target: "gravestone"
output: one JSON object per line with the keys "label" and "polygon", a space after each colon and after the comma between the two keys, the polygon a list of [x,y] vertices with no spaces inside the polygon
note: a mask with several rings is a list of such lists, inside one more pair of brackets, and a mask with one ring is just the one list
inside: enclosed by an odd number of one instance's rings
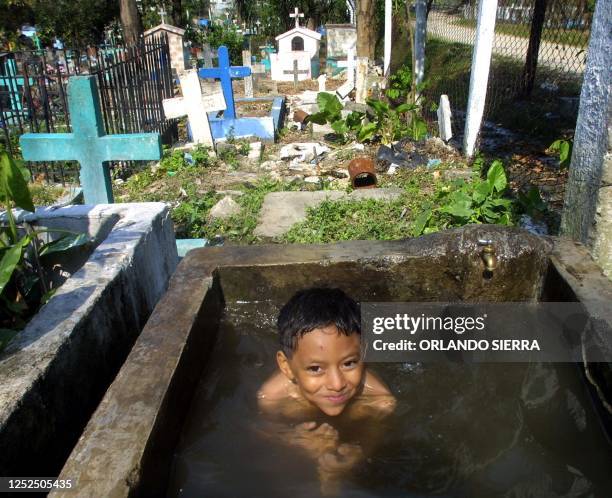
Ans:
{"label": "gravestone", "polygon": [[[21,94],[19,87],[25,86],[26,80],[24,77],[17,75],[16,65],[14,59],[8,59],[4,65],[4,77],[0,77],[0,86],[7,88],[4,92],[8,93],[8,99],[10,103],[12,111],[22,111]],[[31,78],[27,78],[27,85],[33,85],[35,81]]]}
{"label": "gravestone", "polygon": [[251,70],[249,67],[235,66],[230,66],[230,62],[228,48],[221,45],[218,49],[218,60],[219,66],[216,68],[203,68],[199,69],[198,74],[201,78],[212,78],[220,80],[227,109],[223,116],[232,119],[236,118],[232,80],[234,78],[243,78],[251,75]]}
{"label": "gravestone", "polygon": [[190,70],[180,76],[180,82],[183,97],[163,100],[164,113],[167,118],[177,118],[187,115],[193,142],[195,143],[214,146],[214,143],[211,132],[207,112],[224,110],[226,107],[222,92],[203,96],[201,90],[199,78],[196,70]]}
{"label": "gravestone", "polygon": [[28,133],[21,136],[20,141],[24,161],[67,161],[74,160],[80,162],[80,180],[86,204],[112,203],[113,199],[110,173],[106,162],[117,160],[159,160],[162,153],[161,140],[158,133],[125,134],[121,135],[106,135],[98,94],[96,76],[72,76],[68,84],[68,104],[70,112],[72,133]]}
{"label": "gravestone", "polygon": [[439,105],[437,112],[439,130],[440,138],[446,142],[452,138],[451,115],[451,111],[448,96],[446,95],[441,95]]}
{"label": "gravestone", "polygon": [[201,55],[201,57],[203,61],[203,67],[208,68],[212,68],[213,66],[213,53],[209,44],[205,43],[202,48]]}
{"label": "gravestone", "polygon": [[337,60],[344,59],[347,54],[347,50],[349,47],[356,48],[357,37],[356,28],[354,25],[348,24],[325,24],[326,32],[326,44],[327,58]]}
{"label": "gravestone", "polygon": [[[245,97],[249,98],[253,98],[253,79],[252,75],[244,78]],[[250,50],[242,50],[242,62],[243,66],[251,68],[251,72],[252,74],[251,61],[251,54]]]}
{"label": "gravestone", "polygon": [[[315,31],[299,26],[299,19],[304,14],[299,14],[297,8],[295,13],[290,16],[295,19],[295,27],[288,31],[277,36],[276,40],[278,44],[278,53],[273,53],[269,54],[271,69],[271,78],[276,81],[291,81],[294,79],[292,70],[294,61],[298,61],[298,69],[308,73],[302,73],[298,80],[310,79],[313,75],[313,63],[314,61],[315,71],[318,65],[319,50],[321,35]],[[314,76],[318,76],[317,72]]]}
{"label": "gravestone", "polygon": [[317,78],[318,86],[318,91],[321,92],[325,92],[326,90],[326,79],[327,77],[324,73]]}

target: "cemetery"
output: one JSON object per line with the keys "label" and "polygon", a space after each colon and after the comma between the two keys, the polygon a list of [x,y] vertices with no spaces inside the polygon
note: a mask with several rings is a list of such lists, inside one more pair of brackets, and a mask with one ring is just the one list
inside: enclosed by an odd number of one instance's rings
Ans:
{"label": "cemetery", "polygon": [[[606,1],[564,9],[523,0],[524,11],[504,0],[457,2],[347,0],[322,12],[317,0],[298,6],[232,4],[232,10],[177,3],[129,0],[90,17],[97,29],[74,22],[76,32],[52,32],[50,13],[41,5],[28,14],[36,23],[0,30],[0,391],[0,477],[0,491],[13,484],[9,476],[53,476],[73,489],[46,485],[51,496],[274,496],[292,490],[302,496],[440,496],[495,496],[522,491],[549,496],[606,496],[612,486],[608,465],[612,458],[612,230],[609,91],[610,71],[606,58],[612,12]],[[392,395],[394,413],[331,416],[306,395],[307,416],[267,419],[256,396],[278,362],[277,315],[292,296],[306,288],[340,288],[361,305],[360,356],[354,361],[376,371]],[[443,316],[460,306],[517,305],[519,312],[506,312],[502,339],[552,334],[565,353],[482,357],[472,351],[441,354],[436,361],[416,360],[411,348],[401,360],[371,360],[371,337],[369,304],[404,304],[439,305]],[[298,431],[312,419],[314,443],[327,425],[335,435],[314,458]],[[565,78],[551,46],[564,42],[577,63]],[[502,44],[523,37],[525,54],[505,53]],[[546,313],[550,329],[531,327],[530,314]],[[293,355],[303,339],[323,325],[299,331],[293,339]],[[521,91],[501,105],[519,73]],[[479,337],[454,330],[462,340],[488,338],[490,327]],[[366,396],[364,379],[348,405]],[[305,392],[297,375],[286,388]],[[384,427],[388,434],[369,434],[368,424]],[[308,373],[328,384],[330,373]],[[585,42],[587,56],[569,49]],[[11,4],[5,14],[23,19]],[[334,324],[338,337],[352,335]],[[555,43],[553,28],[564,32]]]}

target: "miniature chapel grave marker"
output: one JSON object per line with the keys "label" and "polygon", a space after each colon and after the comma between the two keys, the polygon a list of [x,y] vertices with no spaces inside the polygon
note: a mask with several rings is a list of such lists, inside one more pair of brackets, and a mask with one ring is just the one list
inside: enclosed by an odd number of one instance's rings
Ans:
{"label": "miniature chapel grave marker", "polygon": [[24,161],[67,161],[74,160],[80,162],[80,180],[86,204],[112,203],[113,199],[110,173],[106,162],[118,160],[155,160],[161,158],[162,151],[160,135],[156,133],[124,134],[120,135],[107,135],[104,129],[104,122],[101,110],[97,84],[95,76],[72,76],[68,84],[68,102],[71,120],[72,133],[28,133],[21,136],[20,140]]}
{"label": "miniature chapel grave marker", "polygon": [[225,101],[221,92],[203,96],[202,94],[198,75],[196,70],[192,70],[180,75],[180,82],[183,96],[171,99],[163,99],[164,112],[167,118],[177,118],[187,115],[193,142],[210,146],[214,145],[207,113],[209,111],[214,111],[225,110],[226,106]]}
{"label": "miniature chapel grave marker", "polygon": [[212,78],[220,80],[227,109],[223,116],[232,119],[236,118],[233,90],[232,85],[232,79],[237,78],[243,78],[251,75],[251,70],[249,67],[237,66],[230,66],[230,62],[228,48],[222,45],[218,49],[218,62],[219,66],[215,68],[202,68],[198,70],[198,75],[202,78]]}

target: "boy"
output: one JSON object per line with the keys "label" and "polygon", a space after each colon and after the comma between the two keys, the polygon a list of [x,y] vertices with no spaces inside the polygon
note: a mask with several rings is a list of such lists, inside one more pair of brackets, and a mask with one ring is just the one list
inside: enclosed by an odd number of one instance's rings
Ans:
{"label": "boy", "polygon": [[[264,383],[258,393],[258,405],[263,412],[293,419],[310,420],[319,417],[322,413],[330,417],[342,416],[350,419],[383,418],[394,410],[396,401],[386,385],[372,372],[367,370],[362,361],[360,311],[356,302],[339,289],[313,288],[298,292],[287,302],[280,312],[277,323],[280,336],[280,349],[276,355],[279,371]],[[312,457],[317,459],[322,485],[338,474],[349,469],[364,457],[361,447],[355,444],[340,444],[338,431],[326,422],[319,426],[313,421],[308,421],[280,434],[284,441],[302,448]]]}

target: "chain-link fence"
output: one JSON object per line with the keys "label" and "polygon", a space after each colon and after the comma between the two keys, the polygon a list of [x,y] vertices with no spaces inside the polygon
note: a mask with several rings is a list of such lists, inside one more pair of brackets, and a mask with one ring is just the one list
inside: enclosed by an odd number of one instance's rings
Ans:
{"label": "chain-link fence", "polygon": [[[498,5],[491,65],[484,119],[499,123],[508,128],[528,132],[536,136],[540,133],[543,141],[574,127],[588,44],[594,2],[587,0],[499,0]],[[472,54],[475,38],[478,0],[435,0],[431,3],[427,21],[426,76],[429,86],[424,95],[435,102],[443,92],[448,95],[455,114],[454,133],[460,135],[463,129],[462,117],[467,105]]]}

